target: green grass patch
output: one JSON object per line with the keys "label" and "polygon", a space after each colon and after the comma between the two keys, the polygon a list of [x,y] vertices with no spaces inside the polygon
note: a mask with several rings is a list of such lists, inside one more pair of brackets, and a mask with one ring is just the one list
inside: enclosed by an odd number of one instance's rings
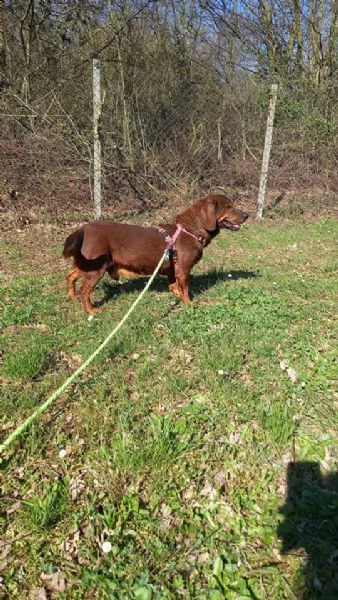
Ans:
{"label": "green grass patch", "polygon": [[3,371],[4,375],[13,379],[28,381],[32,381],[41,376],[48,367],[48,363],[50,356],[50,351],[51,341],[49,337],[39,332],[27,330],[20,335],[15,337],[13,345],[7,344],[7,350],[4,355],[3,364]]}
{"label": "green grass patch", "polygon": [[49,529],[56,525],[61,520],[66,517],[68,505],[68,488],[69,480],[66,478],[49,485],[45,486],[45,489],[39,489],[36,495],[23,502],[23,518],[27,520],[27,526],[36,529]]}
{"label": "green grass patch", "polygon": [[[336,570],[337,528],[337,343],[336,308],[337,298],[336,257],[337,221],[328,220],[320,222],[251,223],[238,234],[222,233],[209,248],[191,276],[192,306],[180,306],[167,291],[165,281],[158,279],[121,332],[87,370],[8,451],[1,466],[0,498],[1,598],[28,598],[41,588],[61,598],[171,599],[182,598],[210,599],[337,598],[338,590]],[[126,282],[122,287],[104,280],[95,292],[96,299],[107,297],[101,314],[88,323],[80,304],[70,302],[65,295],[64,273],[56,270],[35,275],[28,256],[10,240],[13,278],[1,279],[0,422],[2,440],[84,361],[120,320],[143,287],[145,280]],[[65,591],[50,590],[45,579],[54,576],[53,581],[65,580]],[[49,258],[54,261],[60,250],[52,247]],[[14,276],[26,259],[27,269]]]}

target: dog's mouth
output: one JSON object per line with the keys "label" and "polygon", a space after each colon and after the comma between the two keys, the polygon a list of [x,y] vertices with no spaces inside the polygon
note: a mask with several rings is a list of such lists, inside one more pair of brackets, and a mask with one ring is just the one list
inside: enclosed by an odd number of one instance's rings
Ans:
{"label": "dog's mouth", "polygon": [[238,224],[231,223],[231,222],[225,219],[219,222],[219,227],[222,228],[228,229],[232,231],[237,231],[239,230],[241,226]]}

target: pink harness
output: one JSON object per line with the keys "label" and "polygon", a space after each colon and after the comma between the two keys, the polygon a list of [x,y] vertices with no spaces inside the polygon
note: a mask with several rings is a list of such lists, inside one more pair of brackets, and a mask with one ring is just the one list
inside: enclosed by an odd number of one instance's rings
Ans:
{"label": "pink harness", "polygon": [[172,258],[175,260],[177,257],[177,253],[175,245],[179,235],[183,232],[191,236],[202,245],[204,244],[204,240],[201,236],[197,236],[191,232],[185,229],[180,223],[176,223],[177,228],[173,236],[170,236],[166,230],[162,227],[156,227],[163,236],[167,245],[167,250],[169,255],[168,258]]}

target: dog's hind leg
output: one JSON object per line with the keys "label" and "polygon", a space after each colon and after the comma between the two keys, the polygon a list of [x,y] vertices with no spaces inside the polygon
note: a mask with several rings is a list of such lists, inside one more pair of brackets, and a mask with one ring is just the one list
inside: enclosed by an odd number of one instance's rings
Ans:
{"label": "dog's hind leg", "polygon": [[114,265],[107,269],[107,271],[108,273],[111,278],[119,284],[120,284],[124,283],[121,281],[119,272],[116,266]]}
{"label": "dog's hind leg", "polygon": [[100,270],[84,273],[83,274],[84,281],[81,287],[80,291],[80,295],[83,305],[84,309],[87,314],[92,315],[100,311],[93,306],[90,299],[90,295],[93,290],[103,276],[106,270],[106,264]]}
{"label": "dog's hind leg", "polygon": [[74,264],[73,268],[71,269],[66,277],[67,285],[67,292],[69,297],[73,300],[77,300],[78,298],[75,285],[79,278],[80,279],[83,275],[83,274],[78,267]]}

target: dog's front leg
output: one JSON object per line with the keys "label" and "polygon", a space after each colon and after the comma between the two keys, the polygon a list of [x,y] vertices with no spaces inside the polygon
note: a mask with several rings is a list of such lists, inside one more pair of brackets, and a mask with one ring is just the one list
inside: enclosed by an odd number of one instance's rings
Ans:
{"label": "dog's front leg", "polygon": [[[180,298],[182,302],[186,304],[190,304],[191,300],[189,294],[189,271],[177,263],[175,263],[175,289],[178,293],[178,297]],[[175,293],[174,290],[171,291]]]}
{"label": "dog's front leg", "polygon": [[168,274],[168,282],[170,291],[173,293],[176,298],[181,299],[181,297],[177,281],[176,280],[175,266],[171,263],[170,270]]}

